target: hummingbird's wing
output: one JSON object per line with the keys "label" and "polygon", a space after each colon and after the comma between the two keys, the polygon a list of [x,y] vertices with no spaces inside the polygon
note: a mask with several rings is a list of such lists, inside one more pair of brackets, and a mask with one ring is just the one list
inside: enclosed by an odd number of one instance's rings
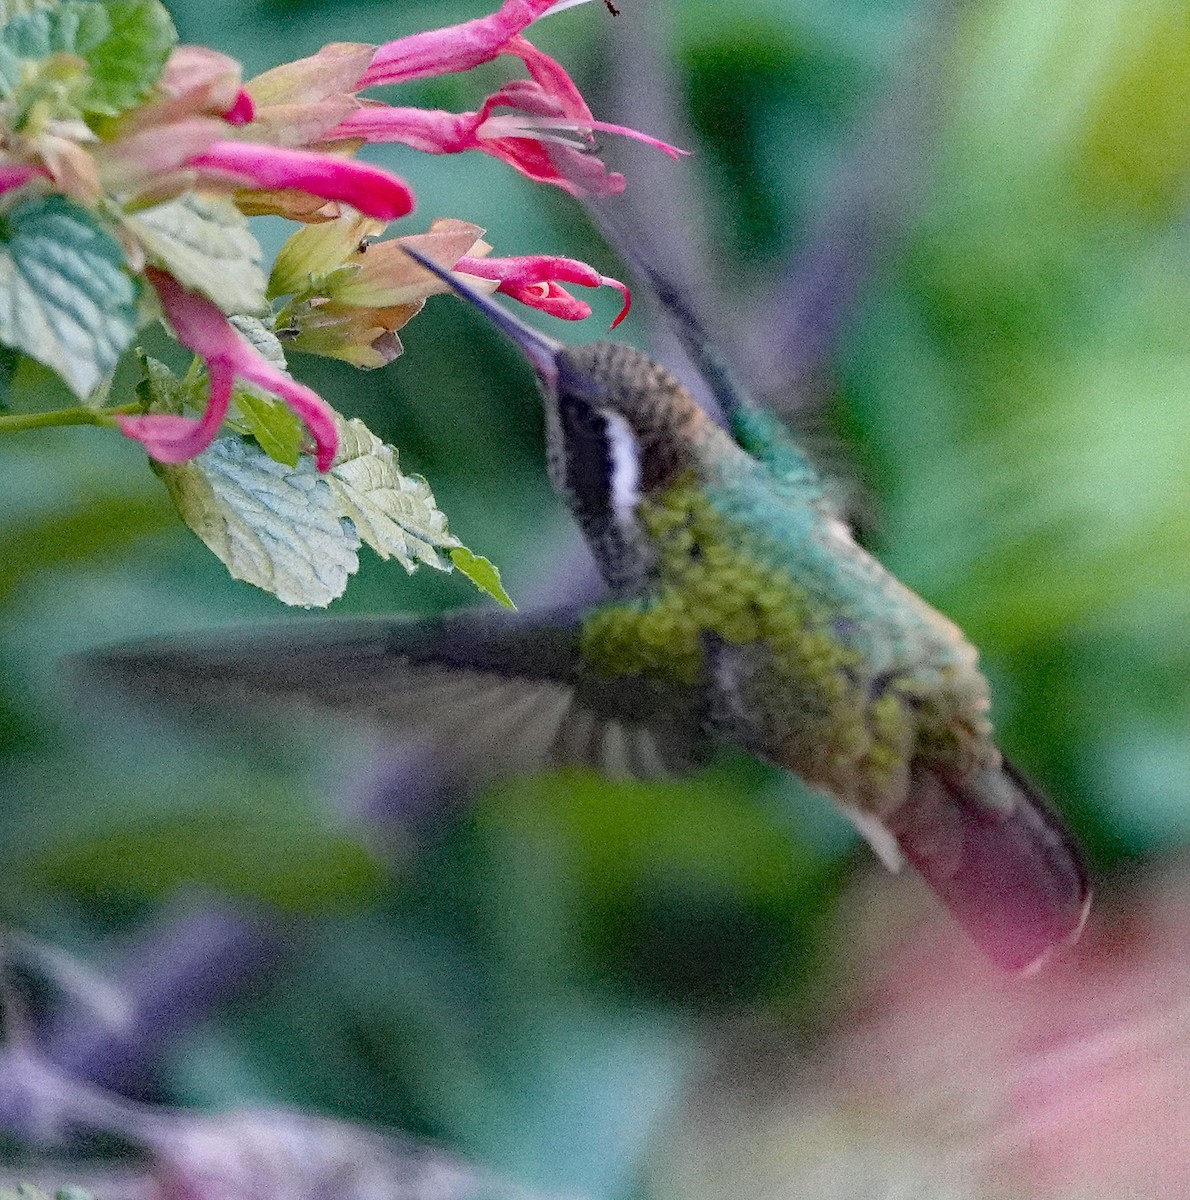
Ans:
{"label": "hummingbird's wing", "polygon": [[676,690],[638,678],[603,680],[583,666],[578,616],[467,612],[420,620],[392,618],[304,621],[242,632],[139,642],[86,656],[83,672],[208,724],[216,710],[291,718],[304,712],[360,726],[384,738],[415,739],[440,747],[464,779],[483,779],[569,765],[594,767],[612,776],[650,778],[691,769],[710,751],[699,713]]}

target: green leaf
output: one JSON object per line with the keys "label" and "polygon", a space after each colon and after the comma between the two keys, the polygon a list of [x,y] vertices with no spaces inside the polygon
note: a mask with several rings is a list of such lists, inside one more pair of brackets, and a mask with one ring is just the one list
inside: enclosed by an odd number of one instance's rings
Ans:
{"label": "green leaf", "polygon": [[283,603],[307,607],[324,607],[344,592],[349,576],[358,569],[358,534],[340,517],[340,502],[325,478],[318,475],[311,460],[303,457],[294,469],[277,462],[253,444],[231,435],[218,438],[203,454],[183,465],[157,467],[183,520],[226,565],[231,575],[276,595]]}
{"label": "green leaf", "polygon": [[243,425],[269,457],[282,464],[292,468],[298,466],[304,435],[303,423],[290,408],[278,399],[256,391],[237,389],[234,394],[234,403]]}
{"label": "green leaf", "polygon": [[89,78],[78,104],[84,113],[115,116],[134,106],[155,85],[178,38],[167,10],[156,0],[103,0],[99,3],[69,0],[51,7],[33,7],[7,21],[0,31],[0,92],[10,94],[26,77],[21,62],[42,62],[54,54],[69,54],[85,60]]}
{"label": "green leaf", "polygon": [[231,316],[230,320],[232,325],[269,364],[287,372],[287,363],[283,347],[270,325],[254,316],[240,314]]}
{"label": "green leaf", "polygon": [[[270,457],[289,467],[296,467],[305,435],[304,425],[295,413],[275,395],[249,385],[238,385],[233,394],[233,424],[252,436]],[[267,362],[283,371],[287,368],[284,350],[272,329],[256,317],[238,315],[230,319],[234,327]]]}
{"label": "green leaf", "polygon": [[138,352],[141,362],[142,376],[136,387],[138,399],[152,412],[173,415],[182,415],[186,406],[197,407],[200,403],[196,388],[186,381],[177,379],[166,365],[158,360]]}
{"label": "green leaf", "polygon": [[0,226],[0,342],[25,353],[55,370],[81,399],[94,391],[132,340],[138,327],[137,287],[124,269],[123,248],[87,210],[58,195],[28,201],[13,211]]}
{"label": "green leaf", "polygon": [[516,606],[503,587],[499,570],[491,561],[482,556],[475,554],[465,546],[460,546],[451,550],[450,557],[455,566],[472,581],[477,588],[491,596],[502,605],[515,611]]}
{"label": "green leaf", "polygon": [[411,573],[421,561],[439,570],[450,570],[450,564],[438,551],[460,547],[459,540],[449,534],[445,515],[437,509],[430,487],[421,476],[405,476],[398,470],[396,449],[383,443],[357,419],[339,422],[340,447],[327,479],[339,502],[339,512],[353,522],[361,538],[384,559],[394,557]]}
{"label": "green leaf", "polygon": [[85,54],[92,71],[92,85],[87,97],[87,112],[117,116],[140,101],[158,81],[170,53],[177,42],[177,34],[167,10],[158,0],[107,0],[103,5],[110,18],[110,32]]}
{"label": "green leaf", "polygon": [[263,313],[269,311],[265,296],[266,277],[261,265],[263,253],[244,216],[228,198],[187,193],[177,199],[125,216],[124,224],[144,250],[149,263],[167,271],[184,286],[208,298],[226,314]]}

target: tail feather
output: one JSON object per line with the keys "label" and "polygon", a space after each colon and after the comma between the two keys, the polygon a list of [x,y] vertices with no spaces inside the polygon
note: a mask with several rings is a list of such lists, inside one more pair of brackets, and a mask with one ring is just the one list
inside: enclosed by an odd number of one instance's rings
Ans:
{"label": "tail feather", "polygon": [[1040,793],[1009,763],[957,784],[919,765],[914,769],[909,801],[886,823],[905,857],[941,899],[984,952],[1000,967],[1027,974],[1035,970],[1056,950],[1078,939],[1089,909],[1091,892],[1086,869],[1070,832]]}

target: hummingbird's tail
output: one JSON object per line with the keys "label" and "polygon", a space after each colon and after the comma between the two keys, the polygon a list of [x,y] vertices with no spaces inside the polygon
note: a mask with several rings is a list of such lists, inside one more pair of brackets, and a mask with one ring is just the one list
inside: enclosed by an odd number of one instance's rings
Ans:
{"label": "hummingbird's tail", "polygon": [[939,896],[979,946],[997,965],[1026,975],[1037,969],[1052,952],[1077,940],[1089,910],[1091,891],[1086,870],[1071,834],[1045,798],[1010,764],[1005,761],[1000,769],[984,771],[958,784],[918,764],[914,769],[909,800],[885,822],[907,860]]}

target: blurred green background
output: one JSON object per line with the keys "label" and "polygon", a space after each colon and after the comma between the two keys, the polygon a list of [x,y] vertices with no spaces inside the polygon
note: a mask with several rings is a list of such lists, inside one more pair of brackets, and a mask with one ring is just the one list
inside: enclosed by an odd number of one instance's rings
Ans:
{"label": "blurred green background", "polygon": [[[292,615],[228,575],[177,519],[138,446],[100,430],[51,430],[0,439],[0,918],[107,969],[172,912],[230,899],[278,936],[284,952],[239,995],[166,1035],[130,1090],[177,1103],[283,1102],[406,1128],[539,1187],[611,1197],[641,1191],[676,1101],[724,1027],[762,1012],[796,1029],[832,979],[830,939],[845,881],[871,864],[821,802],[751,764],[728,760],[689,785],[611,786],[587,777],[531,780],[403,821],[404,798],[347,745],[235,746],[201,740],[107,705],[74,706],[58,665],[61,656],[137,635]],[[571,67],[601,116],[641,125],[617,80],[618,36],[656,38],[696,157],[652,176],[646,203],[658,225],[683,231],[681,197],[694,179],[716,284],[703,299],[738,329],[765,329],[778,272],[863,188],[889,198],[815,396],[871,496],[872,542],[893,570],[964,627],[984,654],[1004,745],[1070,812],[1103,876],[1181,848],[1190,836],[1190,271],[1186,233],[1190,127],[1190,7],[1176,0],[976,0],[963,4],[823,0],[622,0],[616,29],[599,3],[556,16],[533,31],[533,40]],[[459,537],[500,564],[513,597],[525,602],[573,556],[574,533],[544,480],[539,408],[526,370],[494,336],[443,298],[405,330],[406,356],[370,376],[304,359],[293,366],[339,407],[399,446],[403,467],[425,473]],[[477,16],[491,5],[458,1],[172,0],[181,35],[241,58],[246,76],[334,41],[376,41]],[[570,202],[477,155],[435,159],[399,150],[372,154],[412,182],[421,206],[405,232],[440,214],[481,223],[501,254],[544,250],[613,263]],[[336,612],[423,611],[472,603],[468,582],[367,560]],[[473,109],[505,67],[404,88],[403,103]],[[598,297],[595,318],[565,337],[595,338],[614,313],[615,297]],[[639,315],[624,333],[645,340]]]}

